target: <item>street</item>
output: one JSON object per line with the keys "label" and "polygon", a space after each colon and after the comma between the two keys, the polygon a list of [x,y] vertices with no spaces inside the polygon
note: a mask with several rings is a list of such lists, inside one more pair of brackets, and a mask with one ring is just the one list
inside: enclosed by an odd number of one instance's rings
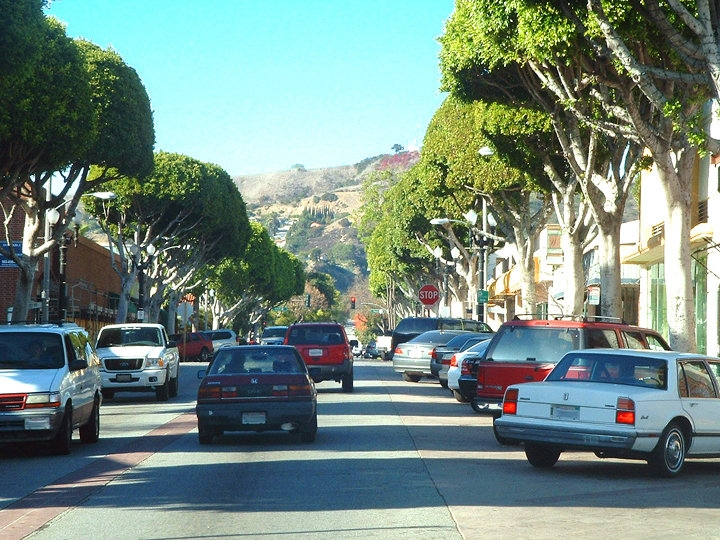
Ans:
{"label": "street", "polygon": [[7,448],[0,451],[0,538],[64,539],[367,538],[609,538],[675,538],[681,530],[684,538],[717,537],[720,501],[720,460],[689,461],[679,479],[657,479],[644,462],[598,459],[592,454],[566,453],[552,470],[537,470],[528,465],[521,447],[500,447],[494,439],[491,418],[474,413],[469,405],[458,403],[434,381],[404,382],[387,361],[355,361],[355,393],[343,394],[338,383],[319,383],[319,430],[316,442],[307,445],[286,434],[227,434],[208,446],[199,446],[193,413],[199,363],[181,364],[180,396],[160,404],[152,394],[122,394],[103,404],[100,443],[81,446],[77,437],[70,456],[51,456],[45,449]]}

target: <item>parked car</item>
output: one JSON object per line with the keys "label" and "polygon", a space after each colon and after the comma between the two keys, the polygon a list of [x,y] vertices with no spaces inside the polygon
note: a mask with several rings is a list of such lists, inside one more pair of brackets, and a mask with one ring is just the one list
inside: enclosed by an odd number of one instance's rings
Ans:
{"label": "parked car", "polygon": [[436,353],[431,359],[431,372],[433,376],[438,378],[442,387],[448,387],[448,371],[452,357],[458,352],[464,351],[473,345],[492,337],[493,333],[475,333],[469,332],[464,334],[456,336],[443,346],[436,349]]}
{"label": "parked car", "polygon": [[207,336],[200,332],[190,332],[181,334],[174,334],[169,336],[171,340],[177,343],[179,357],[181,361],[195,360],[205,362],[209,361],[214,351],[213,343]]}
{"label": "parked car", "polygon": [[511,386],[507,389],[502,408],[502,416],[495,421],[497,433],[505,439],[523,442],[527,459],[535,467],[546,468],[554,466],[563,450],[588,450],[603,458],[645,459],[660,476],[673,477],[681,471],[686,457],[720,457],[720,358],[712,358],[701,355],[662,351],[610,350],[584,350],[567,353],[544,381]]}
{"label": "parked car", "polygon": [[476,396],[472,403],[475,412],[499,412],[505,390],[509,385],[524,382],[543,380],[565,353],[571,350],[597,348],[617,348],[669,350],[669,346],[658,332],[619,322],[586,318],[573,318],[546,320],[516,318],[501,325],[484,355],[477,364],[476,381]]}
{"label": "parked car", "polygon": [[400,321],[392,333],[390,351],[392,356],[399,344],[406,342],[419,335],[425,332],[433,330],[461,330],[475,332],[487,332],[491,334],[492,330],[486,323],[474,320],[454,318],[420,317],[408,317]]}
{"label": "parked car", "polygon": [[476,377],[470,374],[470,364],[475,361],[481,358],[490,343],[490,339],[485,339],[460,352],[456,353],[452,356],[447,376],[448,380],[448,386],[452,392],[457,401],[464,403],[470,402],[474,399],[476,392]]}
{"label": "parked car", "polygon": [[0,327],[0,443],[49,442],[54,453],[67,454],[71,452],[73,430],[79,429],[81,443],[94,443],[99,440],[101,396],[100,362],[85,330],[74,324],[65,323],[60,325],[13,325]]}
{"label": "parked car", "polygon": [[279,345],[283,344],[283,343],[288,326],[269,326],[264,329],[261,336],[260,341],[260,345]]}
{"label": "parked car", "polygon": [[198,392],[196,411],[200,444],[210,444],[213,438],[227,431],[259,431],[280,430],[298,434],[303,442],[311,442],[315,439],[317,430],[317,394],[314,384],[300,355],[294,347],[272,345],[266,346],[245,346],[223,347],[217,353],[208,369],[200,372],[199,376],[202,380]]}
{"label": "parked car", "polygon": [[359,357],[363,355],[363,352],[364,348],[360,342],[356,339],[351,339],[350,338],[349,343],[351,347],[351,351],[353,355],[353,357]]}
{"label": "parked car", "polygon": [[392,333],[387,333],[384,335],[380,335],[376,337],[376,348],[381,358],[385,361],[390,360],[393,351],[392,344]]}
{"label": "parked car", "polygon": [[434,330],[425,332],[402,344],[395,349],[393,357],[393,367],[396,372],[402,373],[403,379],[409,382],[417,382],[423,377],[432,377],[430,366],[431,357],[435,355],[438,348],[444,346],[453,338],[464,333],[458,330],[444,331]]}
{"label": "parked car", "polygon": [[216,351],[223,346],[234,346],[238,345],[238,339],[237,335],[233,330],[227,329],[218,329],[214,330],[206,330],[201,332],[212,341],[214,350]]}
{"label": "parked car", "polygon": [[311,377],[316,382],[327,380],[334,380],[342,383],[342,392],[352,392],[354,387],[353,357],[348,339],[343,326],[337,323],[298,323],[288,326],[284,344],[293,346],[298,350],[306,364]]}
{"label": "parked car", "polygon": [[164,327],[156,323],[109,324],[101,329],[96,342],[96,348],[101,361],[102,394],[105,399],[112,399],[117,391],[149,392],[155,392],[158,401],[167,401],[169,397],[174,397],[178,395],[179,357],[176,341],[170,340]]}

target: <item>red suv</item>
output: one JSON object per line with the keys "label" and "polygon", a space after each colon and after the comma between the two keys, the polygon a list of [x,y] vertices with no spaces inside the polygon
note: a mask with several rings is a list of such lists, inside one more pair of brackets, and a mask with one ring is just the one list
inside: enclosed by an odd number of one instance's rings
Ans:
{"label": "red suv", "polygon": [[288,327],[285,336],[284,344],[294,346],[300,353],[308,368],[309,374],[316,383],[325,380],[334,380],[342,383],[343,392],[353,392],[353,356],[347,336],[343,326],[337,323],[297,323]]}
{"label": "red suv", "polygon": [[544,320],[521,320],[517,318],[501,325],[484,354],[477,363],[477,376],[476,397],[471,404],[476,412],[490,411],[499,413],[505,390],[509,385],[534,381],[542,381],[568,350],[595,348],[671,350],[659,332],[619,322],[596,321],[583,318]]}

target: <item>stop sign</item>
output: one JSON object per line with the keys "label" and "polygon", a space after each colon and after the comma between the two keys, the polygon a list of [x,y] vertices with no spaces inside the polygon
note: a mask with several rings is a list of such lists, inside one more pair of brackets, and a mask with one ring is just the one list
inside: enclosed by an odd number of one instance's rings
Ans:
{"label": "stop sign", "polygon": [[427,306],[431,306],[438,302],[440,297],[440,293],[437,287],[433,285],[429,284],[430,285],[425,285],[419,290],[418,297],[422,304]]}

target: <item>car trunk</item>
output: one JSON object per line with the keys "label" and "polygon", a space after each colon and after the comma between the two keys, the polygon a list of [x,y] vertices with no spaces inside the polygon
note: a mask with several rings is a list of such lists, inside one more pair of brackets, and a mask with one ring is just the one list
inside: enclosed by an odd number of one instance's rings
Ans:
{"label": "car trunk", "polygon": [[519,395],[517,403],[517,412],[518,416],[561,421],[580,421],[589,423],[610,424],[615,424],[618,397],[627,396],[627,388],[620,385],[585,383],[580,382],[575,384],[545,382],[540,385],[531,384],[519,386]]}

